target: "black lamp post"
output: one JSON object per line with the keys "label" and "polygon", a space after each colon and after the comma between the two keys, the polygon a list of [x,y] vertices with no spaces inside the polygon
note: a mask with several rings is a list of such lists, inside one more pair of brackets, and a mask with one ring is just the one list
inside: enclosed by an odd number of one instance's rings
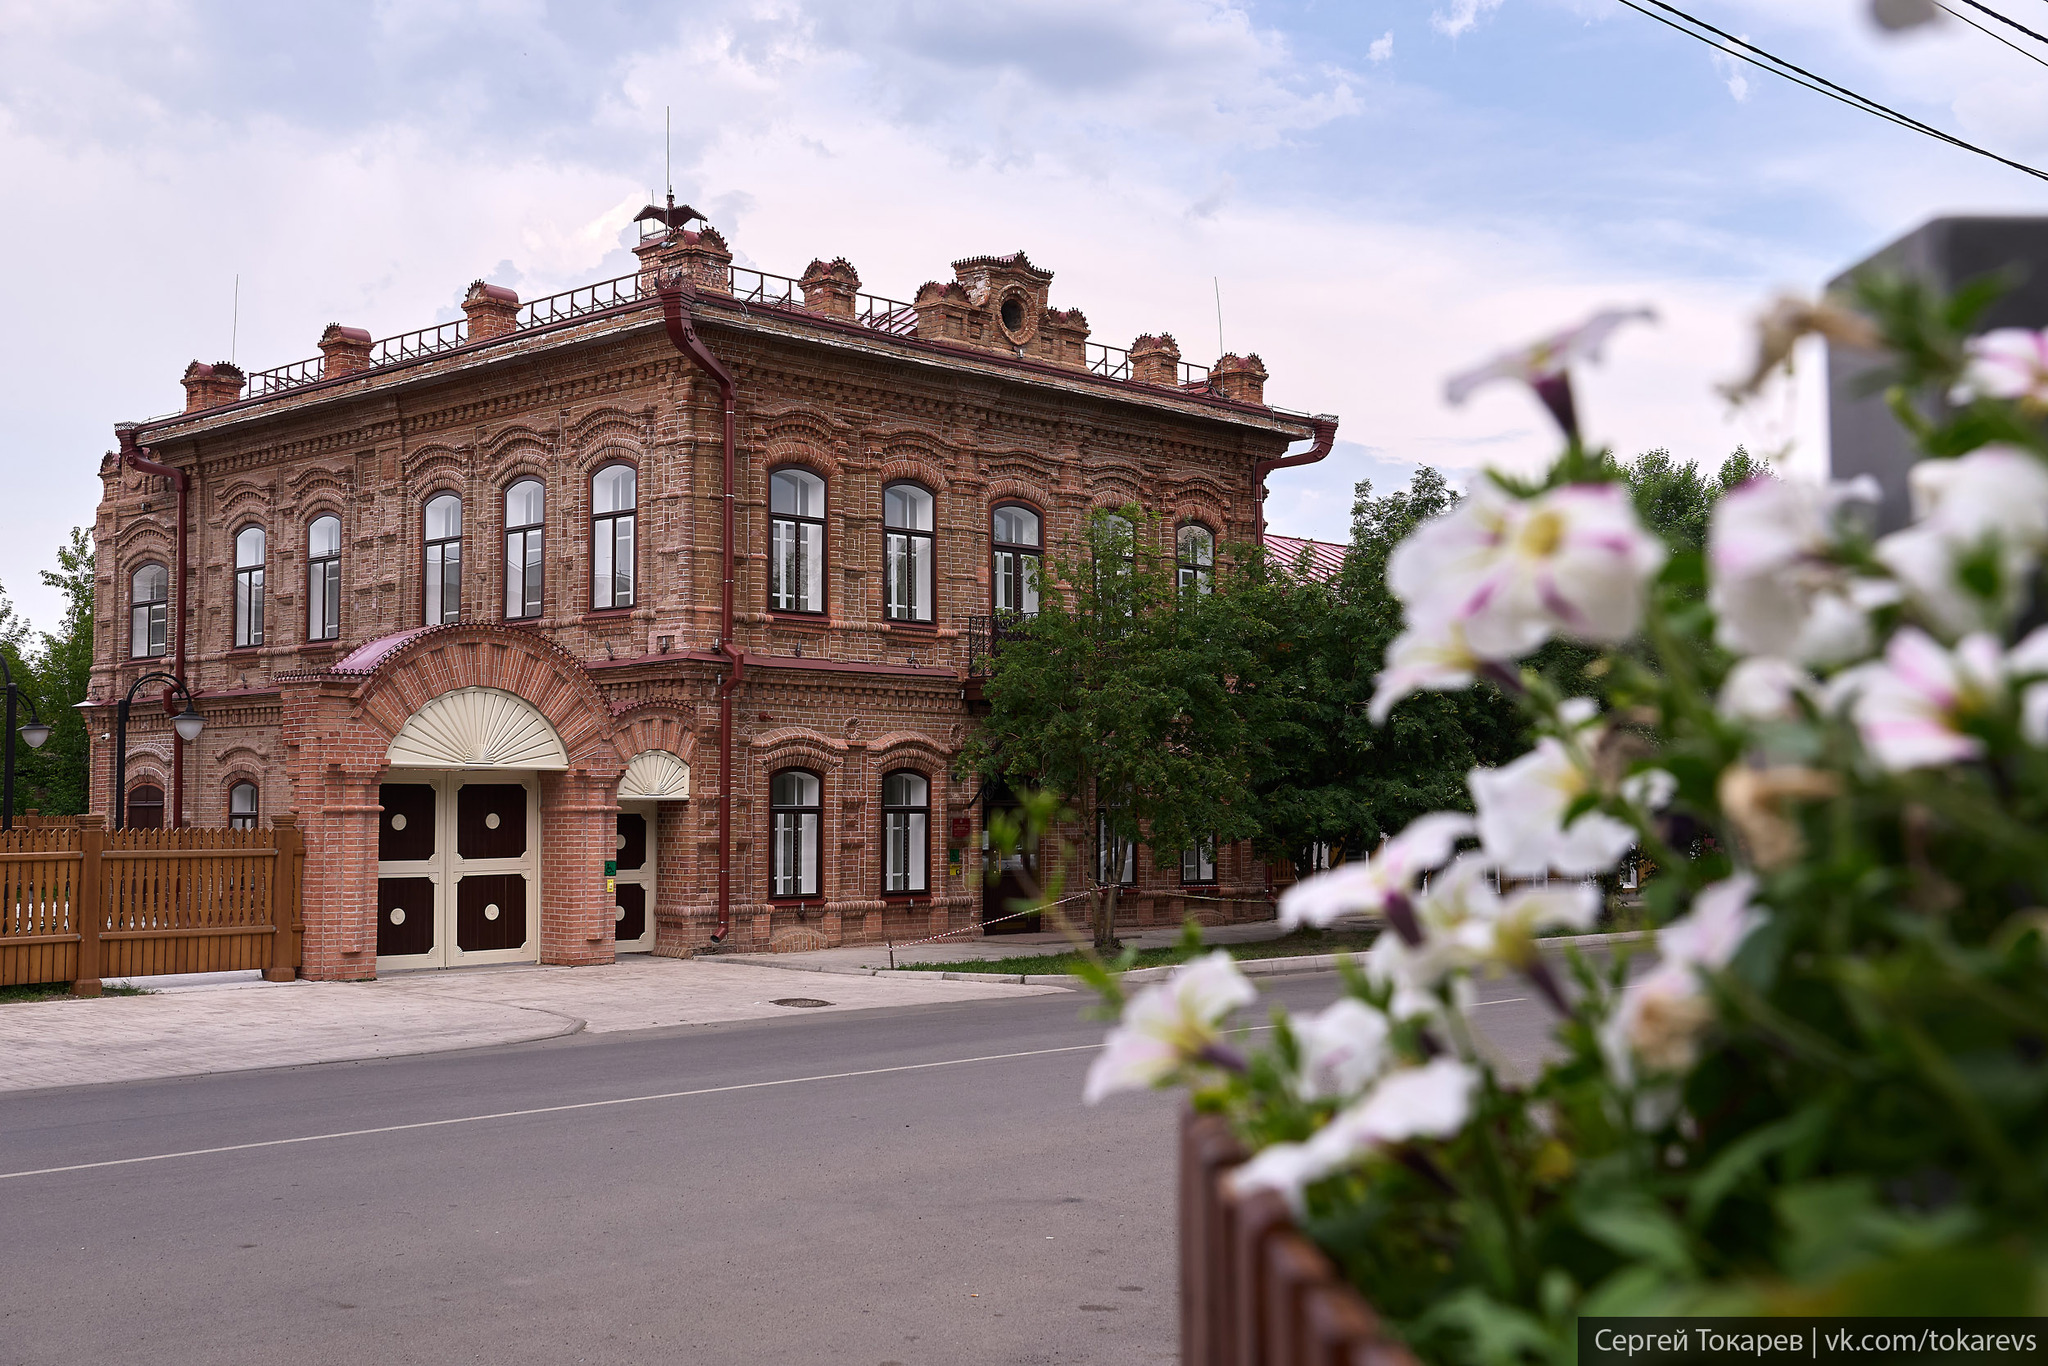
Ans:
{"label": "black lamp post", "polygon": [[126,731],[133,699],[144,684],[159,680],[166,685],[166,711],[171,694],[182,695],[185,701],[185,711],[174,716],[172,724],[179,738],[187,744],[194,742],[203,731],[204,723],[185,684],[173,675],[162,671],[152,671],[139,676],[117,707],[114,767],[114,829],[125,829],[125,783]]}
{"label": "black lamp post", "polygon": [[[4,677],[6,694],[5,713],[4,761],[0,761],[0,767],[4,767],[4,780],[0,780],[0,830],[12,830],[14,809],[14,779],[17,700],[22,694],[7,665],[4,654],[0,654],[0,677]],[[49,738],[53,728],[39,719],[32,695],[27,699],[31,720],[19,728],[19,734],[31,749],[39,749]]]}

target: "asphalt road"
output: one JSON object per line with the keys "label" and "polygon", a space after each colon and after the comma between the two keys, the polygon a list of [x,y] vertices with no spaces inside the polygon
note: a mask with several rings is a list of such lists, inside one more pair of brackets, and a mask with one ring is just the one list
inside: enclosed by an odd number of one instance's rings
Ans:
{"label": "asphalt road", "polygon": [[[1103,1025],[1079,1017],[1085,997],[1064,995],[565,1039],[449,1055],[0,1095],[0,1363],[604,1363],[831,1363],[835,1366],[1168,1362],[1176,1358],[1173,1216],[1175,1100],[1153,1095],[1082,1107],[1080,1082]],[[1526,1054],[1544,1023],[1531,1003],[1509,999],[1482,1014],[1508,1052]],[[1267,979],[1274,1000],[1302,1009],[1334,998],[1333,975]],[[802,985],[829,998],[830,977]]]}

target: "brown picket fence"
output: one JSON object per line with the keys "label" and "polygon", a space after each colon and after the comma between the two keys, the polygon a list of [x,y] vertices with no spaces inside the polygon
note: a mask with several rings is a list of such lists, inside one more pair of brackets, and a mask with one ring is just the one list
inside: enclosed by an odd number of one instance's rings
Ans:
{"label": "brown picket fence", "polygon": [[1287,1203],[1271,1191],[1239,1197],[1228,1188],[1227,1177],[1248,1155],[1220,1116],[1185,1114],[1181,1134],[1179,1211],[1181,1362],[1194,1366],[1418,1366],[1407,1347],[1387,1335],[1366,1300],[1342,1276],[1329,1258],[1294,1227]]}
{"label": "brown picket fence", "polygon": [[271,830],[200,829],[107,831],[97,815],[57,821],[48,817],[0,835],[0,986],[71,981],[78,995],[98,994],[102,978],[259,969],[272,981],[291,981],[300,965],[303,839],[291,815],[275,817]]}

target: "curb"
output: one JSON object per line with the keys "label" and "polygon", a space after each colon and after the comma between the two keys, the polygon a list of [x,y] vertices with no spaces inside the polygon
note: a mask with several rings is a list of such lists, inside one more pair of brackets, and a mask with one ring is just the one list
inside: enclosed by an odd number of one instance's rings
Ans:
{"label": "curb", "polygon": [[[1070,974],[1015,974],[851,967],[806,963],[768,961],[763,957],[731,957],[706,954],[695,961],[839,975],[980,982],[1020,985],[1059,986],[1080,990],[1083,985]],[[1334,970],[1342,958],[1358,956],[1347,952],[1244,960],[1237,964],[1241,974],[1250,978],[1293,975]],[[1654,941],[1653,931],[1623,931],[1538,939],[1538,948],[1545,951],[1627,945]],[[1124,974],[1123,981],[1140,984],[1165,980],[1174,971],[1173,965],[1134,969]]]}

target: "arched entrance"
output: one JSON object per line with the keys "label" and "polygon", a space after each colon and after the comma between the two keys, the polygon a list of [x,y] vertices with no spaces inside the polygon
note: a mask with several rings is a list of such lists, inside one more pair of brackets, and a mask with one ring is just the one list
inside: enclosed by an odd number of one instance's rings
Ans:
{"label": "arched entrance", "polygon": [[376,957],[379,970],[532,961],[540,957],[540,773],[567,770],[567,755],[559,734],[535,707],[510,691],[478,686],[444,692],[416,710],[389,744],[379,796]]}
{"label": "arched entrance", "polygon": [[646,750],[634,756],[620,782],[614,888],[616,921],[615,942],[616,952],[649,952],[655,947],[659,836],[661,803],[680,803],[689,800],[690,766],[676,754],[665,750]]}

